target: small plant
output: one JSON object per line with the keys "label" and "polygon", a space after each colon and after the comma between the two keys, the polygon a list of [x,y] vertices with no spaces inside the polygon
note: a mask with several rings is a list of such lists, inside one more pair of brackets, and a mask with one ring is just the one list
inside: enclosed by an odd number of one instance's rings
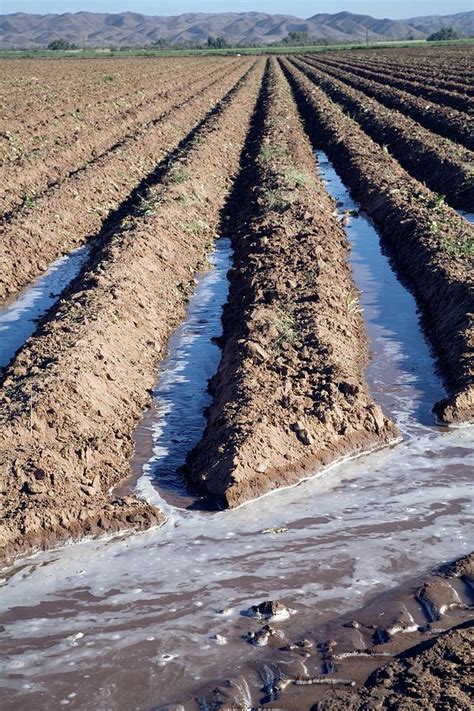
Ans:
{"label": "small plant", "polygon": [[351,290],[347,296],[345,302],[347,314],[351,314],[358,313],[362,313],[363,309],[360,305],[358,295],[354,290]]}
{"label": "small plant", "polygon": [[108,83],[112,83],[115,82],[115,78],[113,75],[107,74],[103,76],[103,81]]}
{"label": "small plant", "polygon": [[260,150],[258,158],[261,162],[265,162],[273,158],[282,157],[286,156],[286,152],[283,148],[266,143],[267,144],[263,144]]}
{"label": "small plant", "polygon": [[294,316],[279,309],[274,315],[272,321],[278,332],[279,336],[277,344],[286,343],[293,343],[297,338],[296,322]]}
{"label": "small plant", "polygon": [[439,195],[429,200],[427,204],[430,209],[435,209],[440,207],[444,204],[445,200],[445,198],[443,195]]}
{"label": "small plant", "polygon": [[169,185],[178,184],[184,183],[190,177],[187,171],[181,167],[173,167],[168,173],[165,178],[165,183]]}
{"label": "small plant", "polygon": [[268,190],[265,196],[266,198],[267,206],[271,209],[283,210],[294,202],[295,197],[292,193],[286,192],[281,189]]}
{"label": "small plant", "polygon": [[37,197],[33,194],[26,194],[23,201],[23,204],[26,209],[31,209],[35,206]]}
{"label": "small plant", "polygon": [[136,214],[141,217],[152,216],[156,214],[157,207],[160,202],[160,197],[158,194],[154,195],[149,194],[146,196],[141,196],[139,204],[136,210]]}
{"label": "small plant", "polygon": [[307,174],[302,171],[295,169],[288,169],[284,175],[287,182],[291,188],[296,189],[300,188],[306,185],[310,182],[310,178]]}
{"label": "small plant", "polygon": [[208,224],[203,221],[199,219],[195,219],[186,224],[184,228],[186,232],[187,232],[196,236],[200,236],[210,229]]}
{"label": "small plant", "polygon": [[474,239],[471,233],[465,230],[458,238],[449,239],[445,237],[442,238],[442,245],[449,256],[461,256],[470,257],[474,256]]}

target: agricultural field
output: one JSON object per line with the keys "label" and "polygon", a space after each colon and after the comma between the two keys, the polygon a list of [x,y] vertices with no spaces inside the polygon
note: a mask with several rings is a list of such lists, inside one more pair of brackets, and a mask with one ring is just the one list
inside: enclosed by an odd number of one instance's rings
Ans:
{"label": "agricultural field", "polygon": [[0,331],[0,550],[4,604],[0,619],[1,691],[4,709],[158,709],[170,711],[208,709],[362,710],[372,708],[471,709],[467,664],[472,639],[474,562],[468,531],[469,485],[474,462],[474,277],[473,48],[453,46],[270,56],[1,60]]}

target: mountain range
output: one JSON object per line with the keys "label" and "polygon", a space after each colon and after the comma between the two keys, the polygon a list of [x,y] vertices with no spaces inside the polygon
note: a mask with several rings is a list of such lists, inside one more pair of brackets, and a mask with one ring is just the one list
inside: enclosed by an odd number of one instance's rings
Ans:
{"label": "mountain range", "polygon": [[177,16],[150,16],[129,12],[110,14],[86,12],[41,15],[17,13],[0,16],[0,48],[20,48],[28,49],[45,47],[53,40],[63,38],[82,46],[97,47],[118,46],[143,46],[165,38],[171,43],[195,42],[204,44],[210,35],[221,36],[230,44],[248,45],[252,44],[265,45],[282,40],[292,31],[306,31],[312,39],[325,39],[332,42],[365,41],[367,34],[370,41],[405,39],[423,39],[442,27],[449,26],[464,36],[474,36],[474,11],[442,16],[433,15],[402,20],[380,19],[344,11],[334,14],[320,13],[303,20],[293,16],[255,12],[208,14],[200,13],[190,13]]}

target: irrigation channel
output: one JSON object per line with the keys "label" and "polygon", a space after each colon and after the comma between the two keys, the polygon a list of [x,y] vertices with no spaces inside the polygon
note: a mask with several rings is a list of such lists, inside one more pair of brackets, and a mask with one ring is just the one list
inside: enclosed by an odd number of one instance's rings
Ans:
{"label": "irrigation channel", "polygon": [[0,368],[6,366],[12,359],[16,352],[33,333],[36,329],[38,320],[42,318],[58,299],[60,295],[79,273],[90,253],[90,246],[86,245],[78,248],[54,261],[45,273],[37,278],[31,286],[23,291],[17,298],[7,301],[6,305],[0,308]]}
{"label": "irrigation channel", "polygon": [[[464,535],[469,502],[469,472],[474,456],[471,429],[437,427],[430,409],[443,393],[430,352],[421,334],[414,299],[398,282],[380,248],[376,230],[355,205],[325,155],[318,151],[318,169],[342,214],[348,215],[347,233],[352,244],[352,263],[370,338],[372,359],[366,375],[375,398],[400,427],[405,441],[391,448],[334,466],[295,487],[281,490],[232,511],[210,512],[196,508],[197,501],[178,483],[174,471],[203,428],[202,407],[206,402],[206,381],[216,367],[219,353],[211,338],[219,332],[221,307],[226,297],[226,271],[231,259],[229,241],[220,240],[212,257],[212,268],[201,275],[185,321],[170,344],[170,357],[160,370],[155,406],[146,414],[137,434],[136,468],[143,470],[137,485],[142,494],[160,505],[169,518],[163,527],[139,534],[84,542],[24,559],[9,573],[2,592],[1,637],[3,710],[37,707],[47,711],[63,706],[84,711],[155,709],[199,697],[200,691],[215,680],[236,676],[243,661],[258,660],[262,651],[241,639],[250,622],[240,612],[265,599],[281,599],[296,613],[280,626],[296,634],[368,602],[374,595],[469,550]],[[244,691],[249,705],[261,699],[256,674]],[[262,533],[267,528],[287,529],[280,533]],[[188,701],[186,709],[198,708],[197,702]]]}

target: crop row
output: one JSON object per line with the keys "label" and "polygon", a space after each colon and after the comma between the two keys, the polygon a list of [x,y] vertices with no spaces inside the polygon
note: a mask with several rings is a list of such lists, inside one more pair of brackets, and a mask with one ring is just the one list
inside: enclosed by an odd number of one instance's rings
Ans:
{"label": "crop row", "polygon": [[419,81],[422,79],[432,85],[452,91],[473,95],[472,82],[472,72],[467,68],[460,67],[459,58],[451,52],[449,62],[441,61],[441,66],[431,51],[429,61],[421,62],[419,52],[417,58],[403,51],[393,56],[393,52],[386,54],[378,52],[359,53],[355,56],[342,53],[335,57],[335,61],[341,61],[351,66],[364,68]]}
{"label": "crop row", "polygon": [[368,69],[362,66],[354,66],[347,62],[323,58],[325,59],[318,58],[318,62],[324,66],[342,69],[347,72],[368,79],[380,82],[416,96],[417,97],[422,97],[438,104],[455,109],[458,111],[468,113],[473,108],[471,98],[461,94],[440,89],[419,81],[399,78],[392,73],[385,73]]}
{"label": "crop row", "polygon": [[356,120],[368,135],[386,148],[410,172],[419,180],[424,182],[433,190],[445,196],[448,201],[455,206],[474,211],[474,156],[472,152],[448,139],[439,136],[424,128],[413,120],[397,110],[390,109],[359,91],[301,61],[293,60],[294,64],[301,70],[334,101],[338,103],[348,114]]}
{"label": "crop row", "polygon": [[348,67],[363,68],[378,72],[381,76],[389,75],[410,80],[429,82],[430,86],[434,86],[449,91],[473,96],[472,77],[455,74],[449,74],[432,64],[422,67],[412,61],[406,61],[403,54],[399,54],[397,59],[389,61],[385,58],[381,59],[376,55],[372,57],[361,55],[355,57],[338,56]]}
{"label": "crop row", "polygon": [[306,57],[305,61],[312,66],[336,78],[374,98],[389,108],[393,108],[409,116],[425,127],[463,145],[472,150],[474,149],[474,135],[472,129],[472,119],[461,112],[435,104],[427,104],[425,100],[404,91],[387,86],[383,83],[363,78],[337,68],[326,63],[321,63],[312,58]]}
{"label": "crop row", "polygon": [[[0,204],[2,212],[10,211],[25,202],[30,202],[48,187],[63,179],[70,173],[99,158],[116,144],[130,138],[145,125],[149,124],[180,99],[184,99],[197,83],[193,75],[179,71],[160,81],[158,90],[153,86],[132,96],[130,100],[108,102],[106,111],[102,106],[92,107],[82,113],[77,112],[40,128],[34,126],[30,132],[30,142],[21,131],[9,135],[9,143],[15,145],[16,151],[12,159],[4,162],[0,169],[0,179],[4,187]],[[205,82],[223,73],[222,63],[214,62],[203,77]],[[238,64],[234,61],[227,66],[229,70]]]}
{"label": "crop row", "polygon": [[222,361],[211,385],[213,397],[203,438],[190,456],[184,473],[191,485],[233,507],[298,479],[340,457],[383,446],[397,439],[397,430],[370,397],[364,375],[369,356],[364,325],[348,260],[349,246],[333,202],[317,175],[313,147],[324,149],[362,207],[374,221],[397,270],[415,294],[447,387],[447,398],[436,405],[438,417],[448,423],[473,419],[474,392],[471,342],[474,307],[471,227],[439,196],[442,189],[454,204],[469,205],[473,195],[466,166],[471,155],[453,141],[435,136],[401,112],[387,111],[385,94],[368,100],[365,86],[350,88],[336,70],[317,60],[273,59],[224,62],[220,74],[200,77],[158,117],[93,162],[62,180],[5,222],[0,247],[0,296],[14,295],[59,255],[90,239],[92,247],[85,267],[3,372],[0,391],[0,478],[1,506],[0,549],[5,557],[73,536],[131,527],[143,528],[163,522],[163,513],[133,496],[116,496],[109,491],[130,474],[133,432],[146,404],[171,332],[182,317],[193,278],[217,234],[231,237],[235,256],[228,301],[223,314]]}
{"label": "crop row", "polygon": [[348,242],[334,213],[336,208],[316,174],[314,157],[289,88],[275,59],[271,59],[264,84],[260,126],[256,124],[247,168],[235,189],[234,200],[228,207],[230,234],[234,244],[234,268],[231,273],[229,299],[223,315],[224,328],[222,361],[210,388],[214,396],[204,437],[189,459],[187,475],[193,485],[219,498],[231,508],[280,486],[291,484],[336,458],[381,446],[397,437],[396,427],[385,418],[370,396],[363,376],[368,359],[367,342],[360,310],[353,307],[358,297],[348,264]]}
{"label": "crop row", "polygon": [[131,137],[45,193],[5,224],[0,237],[0,300],[15,293],[27,284],[53,260],[83,243],[102,229],[107,220],[112,220],[132,190],[139,191],[143,181],[206,115],[216,102],[234,86],[251,64],[250,60],[245,60],[236,67],[226,70],[212,80],[198,79],[192,91],[186,90],[183,96],[178,94],[170,108]]}
{"label": "crop row", "polygon": [[374,220],[400,272],[415,294],[424,316],[431,341],[443,366],[449,393],[447,399],[435,405],[438,416],[447,422],[473,418],[474,387],[471,344],[474,307],[474,289],[472,263],[473,241],[472,227],[438,196],[406,172],[382,146],[375,142],[348,116],[289,61],[281,60],[286,74],[290,80],[314,144],[324,148],[364,209]]}
{"label": "crop row", "polygon": [[[246,73],[173,157],[160,179],[143,195],[148,209],[126,214],[111,239],[104,238],[93,253],[90,263],[30,340],[23,347],[4,374],[1,393],[0,464],[3,518],[0,546],[4,555],[47,544],[78,533],[112,530],[127,526],[140,528],[162,522],[162,514],[135,497],[111,497],[110,489],[127,475],[132,444],[132,432],[148,400],[148,393],[155,380],[157,359],[163,357],[170,332],[182,316],[193,274],[202,263],[217,229],[220,211],[239,165],[240,156],[261,81],[263,64],[260,60]],[[192,105],[188,110],[196,118]]]}

